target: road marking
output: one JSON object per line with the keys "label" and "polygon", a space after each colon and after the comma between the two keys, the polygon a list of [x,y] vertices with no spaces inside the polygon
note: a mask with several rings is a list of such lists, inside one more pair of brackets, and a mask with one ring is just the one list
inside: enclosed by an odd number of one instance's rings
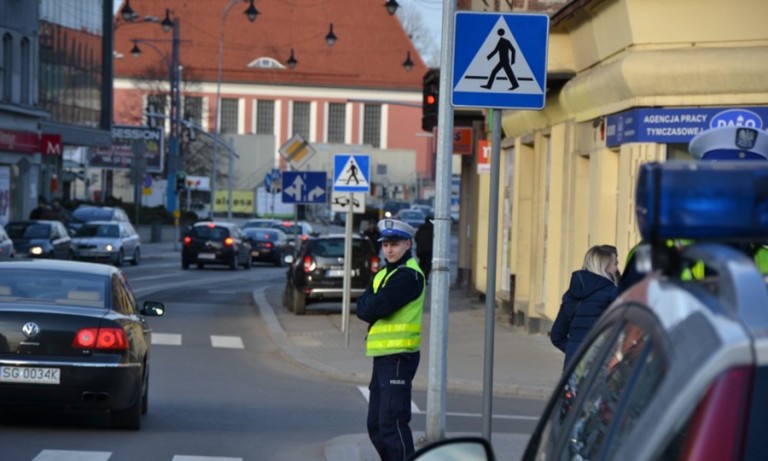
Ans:
{"label": "road marking", "polygon": [[[364,386],[356,386],[363,395],[367,403],[368,402],[369,402],[370,393],[368,388]],[[411,401],[411,412],[414,414],[419,414],[423,413],[413,401]]]}
{"label": "road marking", "polygon": [[211,343],[213,347],[225,348],[240,349],[244,349],[244,345],[241,338],[238,336],[219,336],[211,335]]}
{"label": "road marking", "polygon": [[181,334],[155,333],[153,331],[151,339],[152,345],[169,345],[180,346],[182,343],[182,338]]}
{"label": "road marking", "polygon": [[107,461],[111,455],[111,452],[80,451],[60,450],[43,450],[31,461]]}
{"label": "road marking", "polygon": [[[174,273],[169,273],[171,274],[155,275],[140,277],[129,277],[129,279],[131,283],[139,281],[150,280],[154,280],[162,278],[173,277],[178,276],[178,274]],[[152,266],[155,267],[157,266]]]}
{"label": "road marking", "polygon": [[174,455],[171,461],[242,461],[244,458],[224,457],[200,456],[179,455]]}

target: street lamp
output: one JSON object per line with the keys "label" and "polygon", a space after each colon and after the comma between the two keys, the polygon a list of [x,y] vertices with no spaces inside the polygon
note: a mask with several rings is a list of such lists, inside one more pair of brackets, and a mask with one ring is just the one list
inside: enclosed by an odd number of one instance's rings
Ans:
{"label": "street lamp", "polygon": [[286,62],[289,68],[291,69],[295,68],[298,62],[294,55],[294,50],[292,47],[291,51],[290,56]]}
{"label": "street lamp", "polygon": [[399,7],[399,3],[395,0],[388,0],[384,5],[389,15],[394,15]]}
{"label": "street lamp", "polygon": [[411,60],[410,51],[407,51],[407,55],[406,59],[402,64],[406,71],[411,71],[414,65],[413,61]]}
{"label": "street lamp", "polygon": [[337,37],[334,33],[333,28],[333,23],[330,23],[330,29],[328,33],[325,38],[326,41],[329,47],[332,47],[335,43],[337,41]]}
{"label": "street lamp", "polygon": [[[215,207],[216,181],[219,143],[219,139],[221,132],[221,92],[222,70],[225,23],[226,19],[231,8],[241,0],[230,0],[223,11],[221,22],[217,76],[217,85],[215,114],[216,124],[213,140],[213,158],[210,187],[211,191],[210,203],[211,215],[213,218]],[[254,5],[254,1],[250,0],[249,6],[244,12],[250,22],[254,22],[259,13]],[[228,206],[229,214],[228,218],[231,219],[231,187],[230,189],[228,199],[230,206]],[[230,154],[230,162],[233,161]]]}

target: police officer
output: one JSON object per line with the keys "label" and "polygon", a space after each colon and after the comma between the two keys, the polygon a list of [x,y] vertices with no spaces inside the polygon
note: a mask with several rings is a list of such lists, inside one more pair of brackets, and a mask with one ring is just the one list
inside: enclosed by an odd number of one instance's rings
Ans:
{"label": "police officer", "polygon": [[366,346],[366,355],[373,358],[373,368],[369,389],[370,393],[367,421],[368,434],[382,461],[402,461],[414,452],[413,436],[409,425],[411,418],[411,396],[412,382],[419,364],[423,306],[425,295],[425,278],[410,250],[415,229],[406,223],[395,219],[382,219],[378,224],[382,249],[386,264],[373,278],[369,287],[357,300],[356,316],[369,324]]}

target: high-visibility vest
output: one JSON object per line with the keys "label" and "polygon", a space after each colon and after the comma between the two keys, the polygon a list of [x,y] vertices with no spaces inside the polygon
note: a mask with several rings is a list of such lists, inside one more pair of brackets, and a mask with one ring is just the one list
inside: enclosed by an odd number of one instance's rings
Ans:
{"label": "high-visibility vest", "polygon": [[[366,347],[366,356],[372,357],[395,354],[403,352],[414,352],[419,350],[420,346],[423,307],[426,291],[423,285],[421,292],[418,297],[387,317],[377,320],[371,327],[368,333]],[[386,269],[378,271],[373,281],[373,292],[376,293],[400,267],[390,270]],[[407,267],[416,271],[423,276],[423,274],[415,258],[411,258],[405,263]]]}

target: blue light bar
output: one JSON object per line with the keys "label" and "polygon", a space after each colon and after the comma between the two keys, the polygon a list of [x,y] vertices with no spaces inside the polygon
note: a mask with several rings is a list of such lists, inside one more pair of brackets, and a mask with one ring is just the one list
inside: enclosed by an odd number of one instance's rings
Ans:
{"label": "blue light bar", "polygon": [[636,210],[639,230],[643,238],[650,242],[672,239],[714,240],[729,241],[768,241],[768,161],[712,162],[683,162],[649,163],[641,166],[636,189]]}

